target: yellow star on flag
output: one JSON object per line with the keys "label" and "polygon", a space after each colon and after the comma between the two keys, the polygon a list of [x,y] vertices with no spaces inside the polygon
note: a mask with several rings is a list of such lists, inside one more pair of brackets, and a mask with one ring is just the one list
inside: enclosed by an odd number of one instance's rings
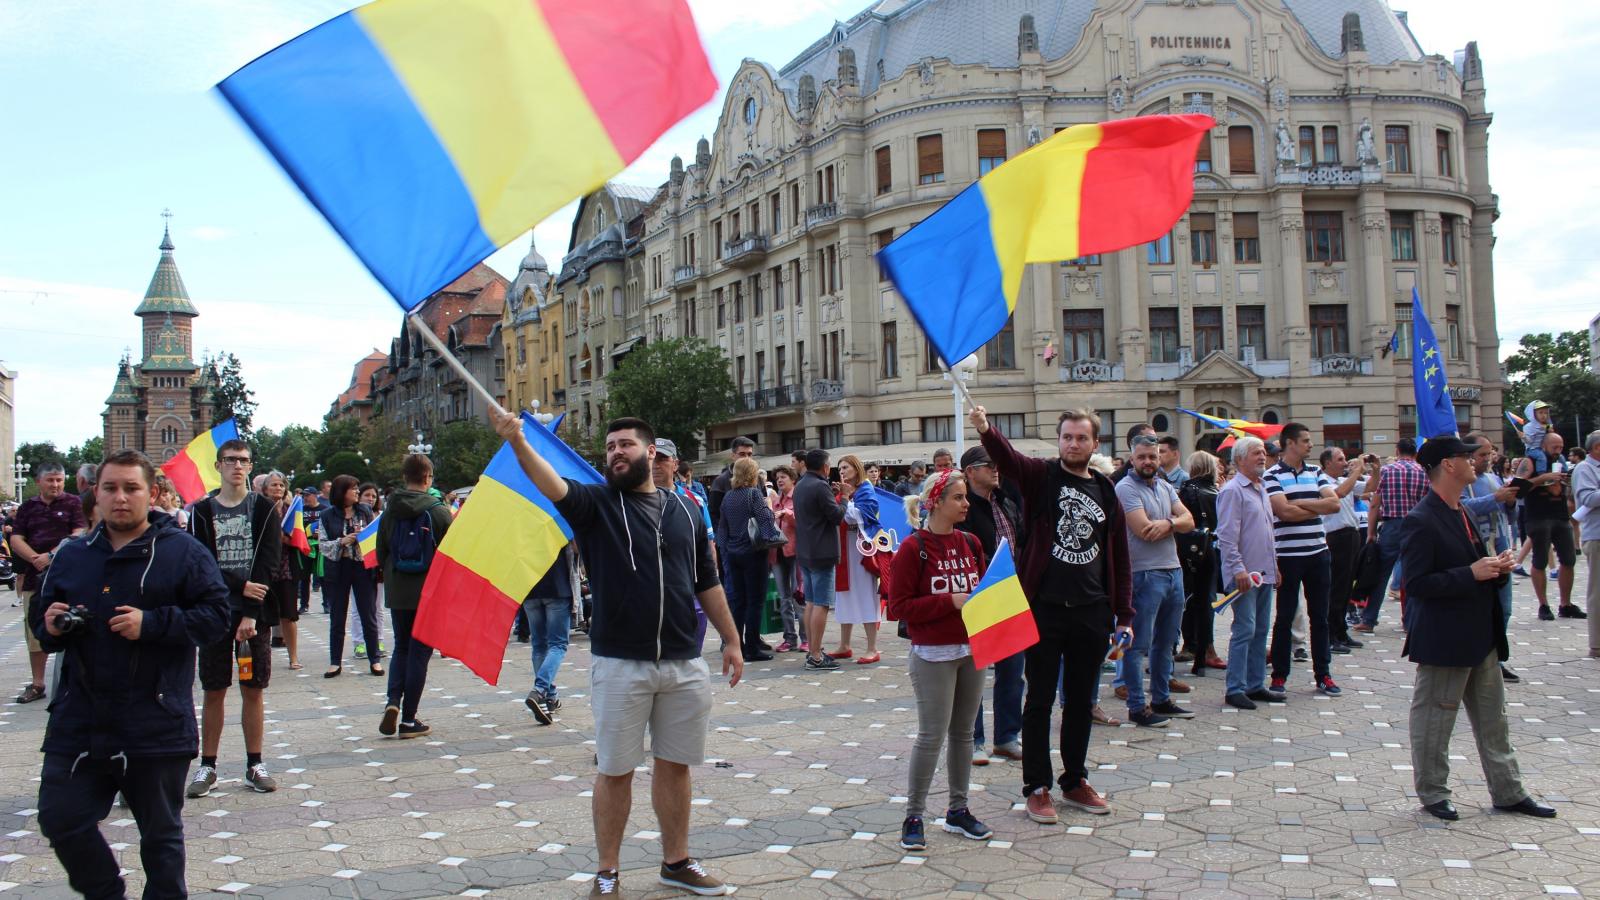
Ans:
{"label": "yellow star on flag", "polygon": [[1431,359],[1437,355],[1437,347],[1431,346],[1426,348],[1424,355],[1424,360]]}
{"label": "yellow star on flag", "polygon": [[1435,365],[1425,369],[1425,378],[1429,381],[1430,387],[1432,383],[1431,378],[1439,372],[1439,368]]}

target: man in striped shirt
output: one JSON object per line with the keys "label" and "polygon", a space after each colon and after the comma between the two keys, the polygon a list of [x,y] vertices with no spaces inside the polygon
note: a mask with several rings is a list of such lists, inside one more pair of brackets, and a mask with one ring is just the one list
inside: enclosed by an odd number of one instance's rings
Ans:
{"label": "man in striped shirt", "polygon": [[1400,524],[1410,512],[1430,491],[1427,474],[1416,461],[1417,445],[1411,438],[1402,438],[1397,443],[1397,459],[1379,469],[1376,488],[1378,502],[1372,513],[1377,519],[1369,524],[1373,532],[1368,538],[1378,540],[1381,563],[1381,576],[1371,589],[1360,624],[1353,629],[1357,632],[1370,634],[1374,631],[1385,596],[1400,555]]}
{"label": "man in striped shirt", "polygon": [[1275,519],[1274,534],[1278,568],[1281,575],[1270,652],[1272,667],[1270,690],[1282,694],[1291,666],[1291,628],[1298,608],[1300,591],[1304,587],[1306,611],[1310,621],[1312,658],[1316,688],[1326,695],[1337,696],[1341,691],[1330,675],[1330,650],[1327,612],[1331,583],[1331,556],[1326,539],[1322,517],[1339,513],[1339,502],[1333,481],[1317,466],[1307,463],[1312,447],[1309,431],[1302,423],[1287,423],[1282,432],[1280,461],[1266,472],[1263,479]]}

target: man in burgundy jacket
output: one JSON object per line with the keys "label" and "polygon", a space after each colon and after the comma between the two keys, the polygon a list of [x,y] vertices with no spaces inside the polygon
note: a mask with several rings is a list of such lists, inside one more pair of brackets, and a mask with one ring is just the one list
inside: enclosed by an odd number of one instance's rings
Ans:
{"label": "man in burgundy jacket", "polygon": [[1059,459],[1047,461],[1020,455],[997,430],[990,428],[985,408],[976,406],[969,418],[1001,476],[1019,486],[1030,538],[1017,561],[1019,579],[1037,623],[1040,639],[1024,656],[1028,688],[1023,714],[1023,789],[1029,818],[1044,825],[1059,821],[1050,792],[1049,728],[1058,677],[1064,670],[1062,723],[1059,746],[1064,770],[1059,779],[1065,803],[1092,814],[1108,814],[1110,805],[1088,784],[1085,763],[1090,734],[1094,690],[1112,632],[1130,632],[1133,622],[1132,581],[1124,517],[1111,480],[1087,467],[1089,458],[1097,447],[1100,422],[1092,412],[1068,409],[1057,421]]}

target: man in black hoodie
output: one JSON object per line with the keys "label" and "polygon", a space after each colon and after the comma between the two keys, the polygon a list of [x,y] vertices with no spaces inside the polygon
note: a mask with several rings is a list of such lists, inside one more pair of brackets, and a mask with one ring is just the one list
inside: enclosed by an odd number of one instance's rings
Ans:
{"label": "man in black hoodie", "polygon": [[619,895],[619,854],[631,806],[634,769],[645,762],[644,735],[649,730],[654,764],[652,798],[660,825],[663,861],[658,877],[661,883],[703,895],[725,894],[727,888],[689,856],[690,766],[702,764],[711,703],[710,672],[697,643],[696,599],[722,638],[722,673],[736,686],[743,669],[741,642],[717,576],[701,515],[690,500],[651,483],[656,434],[646,422],[633,418],[616,419],[607,426],[605,485],[590,485],[563,478],[529,445],[516,415],[500,411],[494,415],[495,430],[510,443],[525,474],[572,526],[593,592],[591,691],[598,769],[592,806],[599,859],[593,895]]}
{"label": "man in black hoodie", "polygon": [[282,543],[276,531],[282,527],[271,499],[248,490],[253,453],[246,442],[234,438],[218,447],[216,466],[221,475],[222,488],[192,505],[188,529],[214,556],[228,588],[231,632],[199,649],[198,668],[204,694],[201,762],[185,794],[192,800],[206,796],[217,782],[217,759],[225,713],[224,704],[238,661],[248,656],[251,660],[251,677],[239,679],[242,698],[241,723],[246,749],[245,783],[256,792],[274,792],[278,787],[261,760],[264,728],[264,693],[271,676],[271,650],[265,629],[258,630],[269,585],[279,565]]}

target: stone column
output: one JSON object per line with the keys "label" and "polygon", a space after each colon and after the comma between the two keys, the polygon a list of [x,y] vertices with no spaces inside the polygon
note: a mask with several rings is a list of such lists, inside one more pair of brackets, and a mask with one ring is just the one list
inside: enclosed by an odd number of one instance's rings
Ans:
{"label": "stone column", "polygon": [[1290,361],[1292,376],[1308,377],[1311,340],[1308,325],[1308,311],[1305,298],[1304,217],[1301,192],[1297,189],[1281,189],[1273,195],[1272,214],[1276,219],[1279,236],[1279,287],[1282,299],[1283,324],[1281,332],[1283,351]]}

